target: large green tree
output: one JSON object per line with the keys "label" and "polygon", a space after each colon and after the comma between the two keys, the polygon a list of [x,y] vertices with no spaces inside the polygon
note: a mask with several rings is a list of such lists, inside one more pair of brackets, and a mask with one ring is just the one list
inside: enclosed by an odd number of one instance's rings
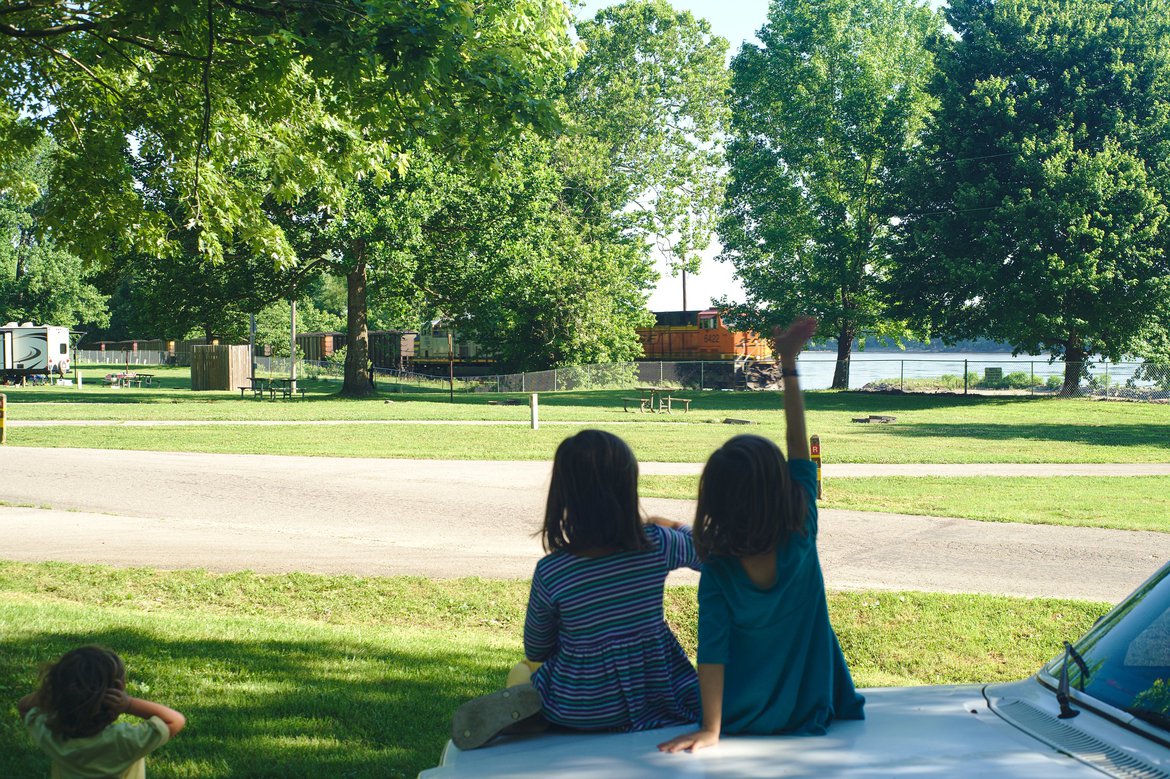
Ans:
{"label": "large green tree", "polygon": [[1170,3],[1144,0],[1069,0],[1060,4],[1035,0],[952,0],[946,15],[958,37],[943,48],[936,91],[941,104],[922,161],[907,179],[907,212],[901,226],[897,296],[905,312],[947,337],[987,336],[1011,343],[1017,351],[1035,354],[1047,349],[1065,360],[1064,392],[1076,392],[1085,359],[1096,352],[1114,359],[1145,350],[1167,354],[1170,319],[1170,280],[1168,202],[1170,195]]}
{"label": "large green tree", "polygon": [[729,75],[726,65],[728,41],[712,34],[707,21],[673,8],[666,0],[630,0],[601,10],[592,18],[575,24],[585,53],[566,79],[563,95],[563,112],[571,142],[558,148],[559,161],[569,181],[564,197],[585,218],[600,217],[619,221],[624,229],[647,238],[664,254],[672,270],[697,271],[700,253],[709,246],[724,185],[723,145],[727,128]]}
{"label": "large green tree", "polygon": [[553,366],[628,360],[641,353],[634,329],[648,320],[644,299],[655,279],[652,251],[661,251],[674,269],[694,269],[712,234],[713,220],[722,191],[722,146],[727,116],[726,41],[712,34],[707,23],[660,0],[631,0],[605,9],[575,25],[584,52],[576,66],[566,74],[558,103],[565,128],[553,138],[531,136],[498,155],[497,178],[477,181],[458,175],[452,179],[450,196],[423,228],[429,254],[419,267],[420,284],[438,311],[490,347],[507,369],[535,369]]}
{"label": "large green tree", "polygon": [[0,322],[25,321],[70,327],[103,326],[109,322],[107,299],[91,282],[90,274],[78,256],[58,246],[52,235],[42,230],[43,215],[51,202],[47,184],[53,160],[52,144],[43,137],[33,148],[23,155],[12,155],[11,164],[27,184],[21,196],[10,193],[0,193]]}
{"label": "large green tree", "polygon": [[857,335],[900,336],[905,329],[888,315],[878,290],[885,270],[881,242],[890,221],[890,194],[899,163],[915,144],[932,103],[925,87],[935,65],[926,44],[939,34],[940,19],[915,0],[779,0],[770,4],[768,21],[758,34],[761,45],[747,43],[732,63],[732,138],[728,152],[730,179],[720,231],[725,259],[733,264],[746,292],[746,302],[732,308],[739,323],[763,333],[804,313],[818,317],[820,334],[837,340],[837,364],[832,387],[847,388],[852,342]]}
{"label": "large green tree", "polygon": [[560,156],[576,149],[570,137],[552,140],[530,137],[514,145],[504,159],[506,173],[490,181],[450,176],[443,205],[421,226],[424,242],[416,270],[417,288],[423,289],[432,310],[471,335],[499,359],[504,370],[535,370],[558,366],[630,360],[641,354],[634,328],[646,321],[645,297],[656,276],[644,236],[628,232],[623,221],[603,213],[591,218],[572,205],[580,202],[579,178],[567,175],[569,162]]}
{"label": "large green tree", "polygon": [[[265,201],[294,202],[312,190],[327,205],[341,205],[349,181],[406,164],[406,151],[421,138],[471,160],[483,157],[486,143],[515,126],[553,124],[556,118],[541,93],[571,62],[567,9],[559,0],[263,0],[254,3],[231,0],[111,0],[99,3],[27,2],[0,4],[0,138],[14,145],[30,142],[19,116],[30,117],[57,141],[62,159],[50,189],[59,194],[48,217],[59,233],[88,259],[108,258],[120,251],[164,252],[167,244],[193,232],[199,250],[217,262],[234,242],[243,241],[256,254],[286,265],[297,261],[285,234],[266,218]],[[182,212],[159,211],[141,196],[141,176],[166,179],[165,189],[182,194]],[[28,186],[3,160],[8,147],[0,143],[0,188],[22,194]],[[147,170],[135,163],[145,156],[162,160]]]}

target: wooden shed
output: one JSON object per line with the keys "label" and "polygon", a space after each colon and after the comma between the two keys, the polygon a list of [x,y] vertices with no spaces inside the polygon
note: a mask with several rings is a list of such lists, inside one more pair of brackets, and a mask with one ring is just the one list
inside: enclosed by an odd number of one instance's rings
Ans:
{"label": "wooden shed", "polygon": [[238,387],[250,385],[251,361],[248,345],[196,345],[192,347],[191,368],[192,391],[235,391]]}

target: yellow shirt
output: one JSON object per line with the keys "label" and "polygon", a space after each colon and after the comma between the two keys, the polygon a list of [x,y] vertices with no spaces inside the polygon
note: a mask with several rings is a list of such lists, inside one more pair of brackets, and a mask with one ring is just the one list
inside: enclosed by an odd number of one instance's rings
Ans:
{"label": "yellow shirt", "polygon": [[35,707],[24,718],[31,740],[52,759],[51,779],[145,779],[145,757],[169,740],[169,728],[160,718],[154,717],[136,722],[115,722],[93,736],[65,739],[51,731],[46,724],[46,716]]}

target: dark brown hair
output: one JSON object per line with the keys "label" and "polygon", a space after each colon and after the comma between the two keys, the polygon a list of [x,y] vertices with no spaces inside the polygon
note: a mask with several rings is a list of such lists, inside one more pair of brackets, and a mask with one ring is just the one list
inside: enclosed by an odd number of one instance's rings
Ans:
{"label": "dark brown hair", "polygon": [[755,435],[740,435],[730,439],[708,459],[700,480],[694,532],[695,548],[702,560],[712,556],[745,556],[765,553],[786,542],[791,533],[807,533],[806,519],[807,497],[804,489],[792,480],[784,455],[774,441]]}
{"label": "dark brown hair", "polygon": [[117,719],[118,713],[109,710],[104,703],[105,692],[125,682],[125,669],[122,661],[116,653],[102,647],[90,645],[71,650],[43,671],[36,701],[46,716],[46,724],[51,731],[65,738],[77,738],[95,735]]}
{"label": "dark brown hair", "polygon": [[649,548],[638,505],[638,464],[628,445],[615,435],[599,430],[585,430],[561,442],[555,455],[543,527],[541,533],[545,551],[580,552],[594,550],[632,551]]}

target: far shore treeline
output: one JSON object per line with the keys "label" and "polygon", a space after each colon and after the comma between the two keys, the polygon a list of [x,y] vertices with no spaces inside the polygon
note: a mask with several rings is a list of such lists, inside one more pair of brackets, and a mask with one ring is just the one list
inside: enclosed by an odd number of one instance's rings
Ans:
{"label": "far shore treeline", "polygon": [[1170,360],[1170,29],[1170,4],[1072,0],[954,0],[938,12],[920,0],[771,1],[754,40],[734,50],[702,20],[661,0],[624,0],[580,19],[560,0],[458,2],[279,0],[260,6],[216,0],[114,0],[99,4],[22,3],[3,10],[0,45],[0,320],[63,324],[98,339],[215,337],[245,341],[254,316],[261,341],[285,350],[293,304],[300,330],[346,332],[344,395],[367,394],[368,330],[451,325],[485,348],[506,372],[629,360],[641,353],[635,328],[653,321],[645,305],[662,254],[673,272],[697,272],[702,254],[715,244],[746,290],[743,298],[714,300],[734,326],[763,333],[801,313],[818,317],[818,339],[835,351],[834,387],[848,387],[850,359],[859,346],[906,345],[910,351],[998,351],[1053,356],[1064,361],[1063,391],[1075,391],[1089,358]]}

